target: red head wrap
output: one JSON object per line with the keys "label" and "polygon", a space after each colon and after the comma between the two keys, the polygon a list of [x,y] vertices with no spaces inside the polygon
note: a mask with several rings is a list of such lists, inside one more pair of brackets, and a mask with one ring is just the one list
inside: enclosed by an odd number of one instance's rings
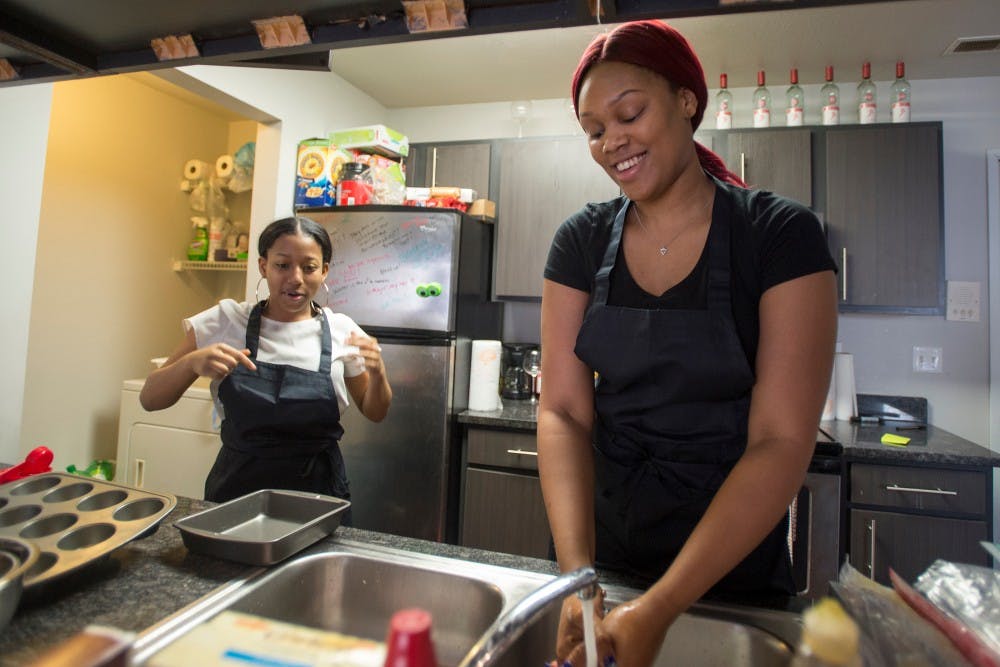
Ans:
{"label": "red head wrap", "polygon": [[[693,92],[697,101],[697,110],[691,119],[692,131],[698,129],[707,105],[708,92],[703,70],[699,60],[688,42],[677,30],[658,20],[645,20],[621,24],[610,32],[599,35],[593,40],[582,55],[572,80],[572,97],[575,110],[578,106],[580,89],[587,74],[594,65],[603,62],[621,62],[645,68],[661,76],[674,85],[686,88]],[[699,160],[703,169],[722,181],[745,187],[745,183],[727,169],[720,157],[695,141]]]}

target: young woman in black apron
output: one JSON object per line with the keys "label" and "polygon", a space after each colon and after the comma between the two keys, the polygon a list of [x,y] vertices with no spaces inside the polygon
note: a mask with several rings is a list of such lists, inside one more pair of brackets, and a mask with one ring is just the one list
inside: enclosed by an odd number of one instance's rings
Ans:
{"label": "young woman in black apron", "polygon": [[275,221],[262,232],[259,241],[259,270],[268,287],[268,298],[240,305],[230,299],[185,321],[188,336],[163,366],[148,377],[139,398],[148,411],[172,406],[199,375],[212,378],[212,389],[222,416],[221,436],[223,445],[206,480],[205,498],[219,503],[265,488],[309,491],[350,499],[349,484],[338,442],[343,433],[340,423],[341,410],[352,400],[366,417],[376,422],[384,418],[391,402],[391,390],[377,341],[367,335],[346,316],[317,305],[316,295],[324,286],[332,253],[329,234],[309,218],[297,217]]}
{"label": "young woman in black apron", "polygon": [[[658,20],[629,23],[596,38],[583,56],[573,81],[574,103],[594,160],[619,184],[625,196],[582,209],[557,230],[546,268],[542,305],[542,347],[545,382],[538,419],[539,471],[558,561],[564,571],[591,564],[625,570],[654,582],[638,600],[616,608],[597,623],[600,659],[615,655],[619,667],[649,667],[673,619],[706,592],[754,597],[793,593],[786,543],[786,509],[801,486],[811,455],[831,369],[836,327],[835,268],[817,220],[805,207],[770,193],[750,192],[715,156],[692,140],[707,103],[707,88],[696,56],[681,35]],[[557,657],[582,666],[580,603],[573,596],[564,605]]]}

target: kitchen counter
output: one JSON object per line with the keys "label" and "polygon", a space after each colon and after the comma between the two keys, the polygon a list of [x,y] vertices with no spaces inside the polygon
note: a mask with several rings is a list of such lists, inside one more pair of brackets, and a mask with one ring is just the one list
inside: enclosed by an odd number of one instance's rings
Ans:
{"label": "kitchen counter", "polygon": [[[928,425],[924,430],[896,431],[892,421],[882,425],[866,424],[855,424],[843,421],[832,420],[820,422],[820,428],[841,446],[845,460],[891,462],[919,465],[923,464],[1000,467],[1000,454],[945,430]],[[463,411],[458,416],[458,421],[465,425],[520,430],[535,430],[537,422],[537,402],[504,400],[502,409],[494,411]],[[882,434],[887,432],[911,437],[910,443],[904,447],[884,445],[880,441]]]}
{"label": "kitchen counter", "polygon": [[[172,524],[183,517],[210,507],[211,503],[178,496],[177,506],[164,520],[153,535],[124,545],[103,558],[38,589],[27,591],[10,624],[0,631],[0,666],[9,667],[25,665],[53,646],[73,636],[89,625],[103,625],[138,633],[154,625],[234,579],[254,572],[257,568],[188,552],[177,529]],[[327,550],[340,539],[546,574],[559,574],[555,562],[408,538],[339,526],[333,534],[298,555]],[[602,583],[642,589],[643,582],[612,572],[600,572]],[[778,600],[771,607],[799,613],[807,604],[807,600]]]}

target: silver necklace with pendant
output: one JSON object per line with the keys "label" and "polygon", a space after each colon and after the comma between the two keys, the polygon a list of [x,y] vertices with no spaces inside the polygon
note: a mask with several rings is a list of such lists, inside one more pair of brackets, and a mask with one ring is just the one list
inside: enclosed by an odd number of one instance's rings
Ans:
{"label": "silver necklace with pendant", "polygon": [[[638,223],[648,237],[655,242],[656,240],[653,235],[645,225],[637,206],[633,206]],[[673,243],[685,229],[683,226],[670,240],[668,244],[661,245],[658,250],[661,256],[666,256],[669,251],[669,245]]]}

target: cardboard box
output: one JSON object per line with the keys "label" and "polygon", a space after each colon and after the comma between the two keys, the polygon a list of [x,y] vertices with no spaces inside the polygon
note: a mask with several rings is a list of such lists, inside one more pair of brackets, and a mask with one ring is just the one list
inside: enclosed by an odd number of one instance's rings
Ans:
{"label": "cardboard box", "polygon": [[311,138],[299,142],[296,164],[296,182],[293,206],[299,208],[329,206],[334,204],[336,183],[343,165],[354,157],[349,153],[338,148],[327,138]]}
{"label": "cardboard box", "polygon": [[337,146],[342,149],[353,149],[367,153],[383,155],[397,160],[408,155],[409,145],[408,138],[404,135],[383,125],[372,125],[338,130],[330,133],[328,138]]}
{"label": "cardboard box", "polygon": [[490,220],[495,220],[496,216],[496,203],[487,199],[477,199],[472,202],[467,212],[469,215],[479,217]]}

